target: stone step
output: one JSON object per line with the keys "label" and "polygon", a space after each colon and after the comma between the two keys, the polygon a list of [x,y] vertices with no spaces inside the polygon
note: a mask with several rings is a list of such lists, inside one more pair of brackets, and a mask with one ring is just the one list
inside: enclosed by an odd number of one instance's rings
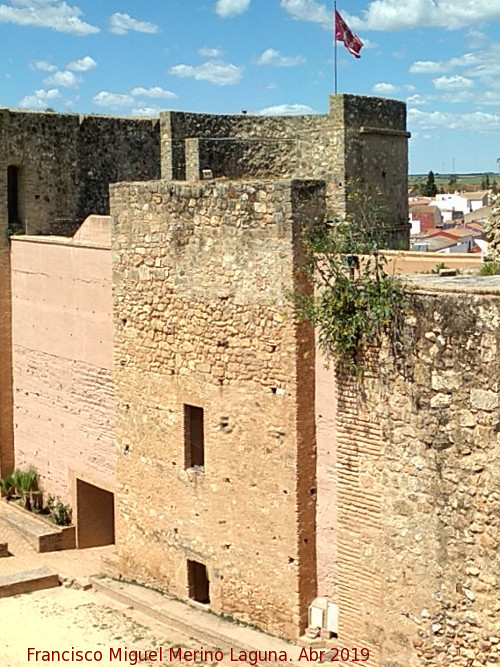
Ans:
{"label": "stone step", "polygon": [[0,576],[0,598],[10,597],[16,595],[55,587],[59,586],[59,578],[57,573],[47,568],[40,568],[32,570],[26,570],[14,573],[8,575]]}
{"label": "stone step", "polygon": [[114,580],[100,575],[91,577],[93,589],[106,594],[122,604],[146,614],[178,632],[195,639],[205,646],[220,648],[225,655],[229,655],[232,648],[237,655],[239,651],[276,651],[279,656],[279,651],[285,651],[289,657],[287,662],[259,659],[255,666],[270,667],[300,667],[299,657],[300,647],[247,626],[223,619],[209,610],[202,610],[193,605],[169,598],[156,591],[135,584]]}

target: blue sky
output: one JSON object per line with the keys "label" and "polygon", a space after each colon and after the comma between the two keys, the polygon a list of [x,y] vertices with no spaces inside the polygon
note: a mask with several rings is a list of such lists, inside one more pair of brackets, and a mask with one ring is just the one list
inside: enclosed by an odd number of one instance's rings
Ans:
{"label": "blue sky", "polygon": [[[250,113],[326,113],[329,93],[333,92],[333,3],[308,0],[87,0],[0,0],[0,106],[125,115],[152,115],[163,109],[219,113],[239,113],[244,108]],[[358,61],[338,42],[338,92],[391,97],[407,101],[411,172],[497,171],[500,154],[500,0],[338,0],[337,7],[347,23],[365,44]]]}

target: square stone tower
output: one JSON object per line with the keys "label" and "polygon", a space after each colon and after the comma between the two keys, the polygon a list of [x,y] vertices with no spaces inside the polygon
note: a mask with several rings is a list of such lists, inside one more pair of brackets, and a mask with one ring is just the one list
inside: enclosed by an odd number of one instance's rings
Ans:
{"label": "square stone tower", "polygon": [[115,331],[115,381],[118,408],[117,439],[119,446],[117,504],[117,534],[121,573],[184,599],[191,599],[285,637],[296,638],[307,624],[307,607],[316,594],[315,539],[315,508],[314,337],[311,325],[295,322],[287,295],[299,282],[300,235],[303,225],[325,218],[325,184],[320,181],[214,181],[206,183],[155,182],[112,186],[111,203],[116,226],[113,247]]}

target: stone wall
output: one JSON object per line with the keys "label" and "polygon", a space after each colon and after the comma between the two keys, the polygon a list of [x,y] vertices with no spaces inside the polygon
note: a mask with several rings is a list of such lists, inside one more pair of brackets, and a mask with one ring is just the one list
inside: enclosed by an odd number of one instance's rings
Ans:
{"label": "stone wall", "polygon": [[108,186],[110,182],[158,178],[160,174],[159,122],[150,120],[33,112],[0,109],[0,145],[2,149],[0,170],[0,230],[7,228],[7,168],[12,165],[19,168],[18,190],[20,214],[19,229],[29,234],[51,233],[51,223],[80,222],[91,213],[108,214]]}
{"label": "stone wall", "polygon": [[[12,237],[13,362],[15,457],[17,467],[36,466],[44,492],[59,496],[74,507],[75,496],[74,479],[79,477],[105,488],[114,487],[115,472],[114,419],[114,394],[111,376],[112,354],[112,310],[111,285],[110,219],[97,219],[93,230],[91,217],[82,227],[81,232],[73,239],[20,236]],[[107,221],[107,244],[102,230]]]}
{"label": "stone wall", "polygon": [[159,121],[141,118],[122,118],[91,116],[84,116],[80,123],[78,135],[78,178],[79,184],[77,217],[82,219],[91,213],[109,214],[109,184],[124,181],[139,181],[160,178],[160,150]]}
{"label": "stone wall", "polygon": [[49,221],[58,218],[70,218],[76,216],[77,188],[76,170],[77,166],[77,150],[76,139],[79,126],[79,117],[75,115],[13,111],[4,108],[0,113],[0,144],[2,148],[2,159],[0,165],[0,229],[7,230],[7,168],[12,165],[20,168],[19,188],[20,218],[18,230],[28,233],[44,233],[49,231]]}
{"label": "stone wall", "polygon": [[196,181],[203,177],[203,170],[211,170],[213,178],[223,177],[234,180],[238,179],[251,180],[267,178],[284,178],[293,176],[297,169],[297,156],[296,143],[291,140],[235,139],[186,139],[185,144],[186,168],[186,177],[188,181]]}
{"label": "stone wall", "polygon": [[287,117],[270,117],[247,115],[221,115],[178,112],[171,111],[160,113],[161,129],[162,179],[186,180],[185,140],[194,138],[203,139],[265,139],[277,142],[285,140],[296,140],[298,134],[307,134],[312,131],[318,131],[328,125],[328,117],[319,115]]}
{"label": "stone wall", "polygon": [[330,96],[330,115],[335,124],[340,123],[344,129],[346,181],[362,184],[369,189],[384,211],[381,223],[387,227],[389,232],[386,247],[408,249],[409,239],[407,183],[408,163],[408,140],[409,134],[406,130],[406,105],[402,102],[380,98],[350,95]]}
{"label": "stone wall", "polygon": [[338,555],[335,600],[340,606],[339,640],[343,646],[367,646],[372,651],[368,666],[415,667],[464,667],[494,664],[500,660],[498,545],[500,538],[500,457],[498,449],[500,421],[498,385],[499,370],[500,278],[458,278],[452,279],[421,278],[417,289],[410,294],[402,348],[396,367],[388,348],[369,357],[362,386],[344,376],[337,378]]}
{"label": "stone wall", "polygon": [[[315,541],[315,454],[313,333],[309,326],[294,323],[285,291],[294,288],[300,251],[299,234],[303,223],[324,218],[325,183],[292,181],[239,182],[219,181],[197,184],[161,182],[112,186],[111,209],[116,221],[114,237],[115,380],[117,393],[118,491],[117,537],[121,572],[127,577],[145,582],[186,600],[188,596],[187,560],[207,566],[212,609],[251,622],[272,633],[293,638],[307,625],[307,606],[316,594]],[[185,405],[204,409],[205,467],[186,467]]]}

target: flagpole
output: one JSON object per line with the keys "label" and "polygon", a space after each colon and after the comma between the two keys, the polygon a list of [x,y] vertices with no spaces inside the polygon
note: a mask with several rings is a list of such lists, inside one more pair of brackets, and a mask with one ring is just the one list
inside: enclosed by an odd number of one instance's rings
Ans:
{"label": "flagpole", "polygon": [[337,93],[337,50],[336,27],[336,19],[337,13],[336,4],[336,0],[334,0],[334,19],[333,23],[334,27],[333,34],[334,32],[334,90],[335,96]]}

